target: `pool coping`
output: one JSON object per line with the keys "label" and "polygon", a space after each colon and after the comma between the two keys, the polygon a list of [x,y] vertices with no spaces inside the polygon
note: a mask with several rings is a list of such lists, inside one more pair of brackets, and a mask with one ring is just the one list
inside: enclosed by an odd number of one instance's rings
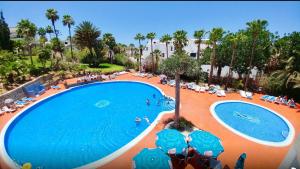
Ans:
{"label": "pool coping", "polygon": [[[275,111],[266,107],[262,106],[258,104],[253,103],[239,100],[226,100],[224,101],[218,101],[212,104],[209,109],[212,115],[219,123],[232,132],[237,135],[254,142],[257,143],[269,146],[276,147],[282,147],[287,146],[291,144],[295,136],[295,130],[293,126],[286,118]],[[279,142],[265,141],[252,137],[237,130],[227,124],[222,120],[219,117],[216,113],[215,111],[215,107],[220,104],[222,103],[226,103],[229,102],[236,102],[245,103],[257,106],[265,109],[271,112],[282,119],[287,125],[288,126],[290,130],[289,134],[284,141]]]}
{"label": "pool coping", "polygon": [[[168,96],[159,88],[149,83],[140,81],[128,80],[114,80],[110,81],[105,81],[97,82],[86,84],[75,86],[69,88],[50,95],[35,102],[21,111],[16,115],[11,118],[5,125],[1,131],[0,136],[0,154],[3,158],[4,161],[9,167],[14,168],[22,168],[18,164],[14,162],[8,154],[5,147],[5,135],[8,128],[15,119],[17,118],[27,110],[37,104],[49,98],[62,93],[72,90],[72,89],[95,84],[111,83],[118,82],[132,82],[144,84],[152,87],[156,89],[164,96],[166,96],[171,99],[175,101],[176,100],[172,97]],[[173,110],[160,112],[152,123],[142,132],[132,140],[117,150],[106,156],[97,160],[78,167],[76,167],[76,169],[97,168],[102,166],[115,159],[126,152],[127,151],[134,146],[153,130],[155,126],[159,123],[159,121],[163,115],[168,114],[174,113],[175,109],[175,107]]]}

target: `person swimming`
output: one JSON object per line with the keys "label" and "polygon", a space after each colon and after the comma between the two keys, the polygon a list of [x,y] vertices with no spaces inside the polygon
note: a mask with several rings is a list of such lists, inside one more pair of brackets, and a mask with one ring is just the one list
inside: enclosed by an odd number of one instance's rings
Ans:
{"label": "person swimming", "polygon": [[150,121],[148,117],[146,116],[144,116],[144,120],[150,125]]}
{"label": "person swimming", "polygon": [[153,98],[156,98],[156,96],[157,95],[153,94]]}
{"label": "person swimming", "polygon": [[141,118],[137,117],[136,116],[135,121],[138,125],[141,121]]}
{"label": "person swimming", "polygon": [[149,107],[150,103],[150,100],[148,99],[146,99],[146,103]]}

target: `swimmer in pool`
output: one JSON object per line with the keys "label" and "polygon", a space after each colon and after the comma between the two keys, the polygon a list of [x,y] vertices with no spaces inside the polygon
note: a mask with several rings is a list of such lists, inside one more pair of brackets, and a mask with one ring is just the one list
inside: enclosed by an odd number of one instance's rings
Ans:
{"label": "swimmer in pool", "polygon": [[148,117],[146,116],[144,116],[144,120],[150,125],[150,121]]}
{"label": "swimmer in pool", "polygon": [[150,100],[148,99],[146,99],[146,103],[149,107],[150,103]]}
{"label": "swimmer in pool", "polygon": [[157,95],[153,94],[153,98],[156,98],[156,96]]}
{"label": "swimmer in pool", "polygon": [[138,125],[141,121],[141,118],[137,117],[136,116],[135,121]]}

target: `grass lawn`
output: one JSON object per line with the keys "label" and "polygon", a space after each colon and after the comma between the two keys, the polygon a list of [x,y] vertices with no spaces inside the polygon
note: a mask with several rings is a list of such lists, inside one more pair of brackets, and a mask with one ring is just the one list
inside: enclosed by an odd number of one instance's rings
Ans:
{"label": "grass lawn", "polygon": [[125,70],[124,66],[117,65],[108,63],[101,63],[99,66],[99,68],[89,68],[91,67],[86,68],[86,71],[96,72],[107,73],[111,73],[119,71],[121,71]]}
{"label": "grass lawn", "polygon": [[[41,62],[38,61],[38,56],[34,55],[33,57],[32,55],[33,60],[33,64],[39,67],[43,67],[42,66]],[[30,65],[31,63],[31,61],[30,56],[25,56],[26,60],[25,58],[26,63]],[[47,61],[45,65],[45,67],[50,67],[51,63],[50,61]]]}

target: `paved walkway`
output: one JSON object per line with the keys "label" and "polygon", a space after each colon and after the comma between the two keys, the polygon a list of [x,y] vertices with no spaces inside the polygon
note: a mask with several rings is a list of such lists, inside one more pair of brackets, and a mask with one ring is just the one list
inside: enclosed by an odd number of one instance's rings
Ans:
{"label": "paved walkway", "polygon": [[[276,111],[288,119],[294,127],[296,132],[296,139],[300,132],[300,111],[296,109],[291,109],[285,106],[264,102],[259,99],[261,95],[255,94],[253,100],[250,100],[241,98],[239,94],[234,93],[222,98],[206,93],[198,93],[185,89],[181,89],[181,104],[182,106],[180,111],[181,115],[195,124],[197,128],[204,129],[211,132],[220,138],[221,138],[225,151],[218,157],[222,161],[223,167],[226,163],[231,168],[233,168],[236,160],[242,152],[247,152],[247,157],[245,167],[247,169],[265,168],[270,169],[277,169],[282,161],[285,157],[291,145],[284,147],[271,147],[255,143],[233,133],[224,127],[215,120],[210,113],[209,109],[210,105],[217,101],[224,100],[242,100],[259,104]],[[132,148],[111,162],[99,168],[102,169],[132,169],[132,158],[145,147],[155,147],[155,134],[164,127],[162,123],[159,123],[145,138]],[[175,88],[167,85],[160,85],[158,77],[150,78],[151,79],[136,77],[131,74],[126,74],[118,77],[114,80],[133,80],[147,82],[156,86],[163,90],[165,94],[170,96],[175,97]],[[0,117],[0,129],[2,129],[6,122],[16,114],[19,112],[11,114],[6,114]],[[51,89],[38,98],[42,98],[57,92],[56,90]],[[0,168],[6,168],[4,163],[0,162]],[[162,117],[165,119],[173,115],[169,114]],[[189,166],[186,168],[193,168]]]}

